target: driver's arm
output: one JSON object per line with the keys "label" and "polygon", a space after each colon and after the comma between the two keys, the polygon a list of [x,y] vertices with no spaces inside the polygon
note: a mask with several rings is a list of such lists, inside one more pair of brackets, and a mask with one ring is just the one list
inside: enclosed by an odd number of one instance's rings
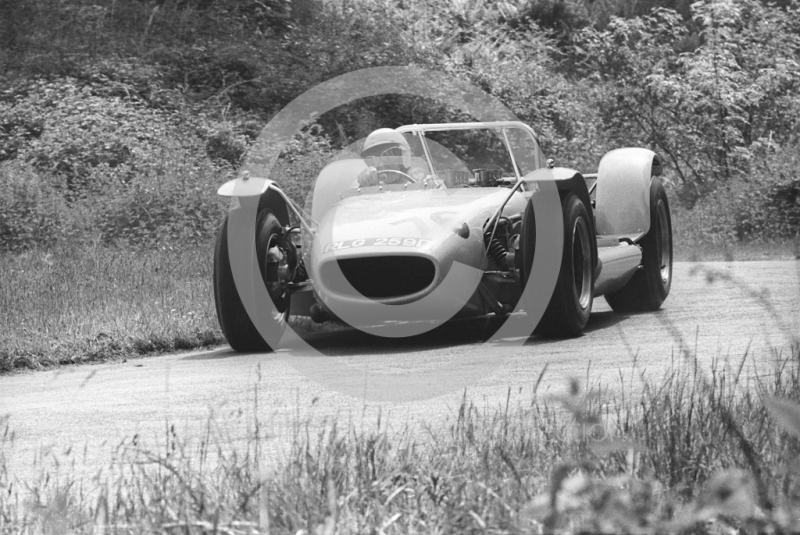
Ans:
{"label": "driver's arm", "polygon": [[357,180],[353,187],[357,188],[360,187],[365,187],[377,185],[379,182],[378,170],[374,167],[370,166],[365,169],[358,175]]}

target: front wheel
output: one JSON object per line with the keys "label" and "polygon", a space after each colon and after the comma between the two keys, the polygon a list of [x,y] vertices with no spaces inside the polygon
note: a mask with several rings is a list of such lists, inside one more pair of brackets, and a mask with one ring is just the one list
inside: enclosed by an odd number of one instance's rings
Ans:
{"label": "front wheel", "polygon": [[[564,225],[564,242],[560,271],[552,296],[535,332],[548,337],[575,337],[581,334],[590,316],[593,302],[593,278],[592,227],[588,210],[578,196],[569,192],[562,201],[562,210]],[[527,273],[531,268],[535,246],[535,225],[533,221],[533,208],[530,202],[523,217],[522,255],[523,269],[525,273],[522,278],[523,283],[527,282]]]}
{"label": "front wheel", "polygon": [[[255,242],[250,253],[256,255],[259,272],[241,281],[235,281],[230,259],[228,238],[230,218],[226,218],[217,235],[214,257],[214,293],[217,316],[224,335],[233,350],[243,352],[269,351],[273,349],[264,339],[244,306],[240,292],[249,297],[255,295],[255,285],[264,285],[275,307],[265,307],[272,312],[256,318],[268,338],[278,340],[285,329],[289,311],[290,297],[287,287],[297,263],[296,251],[273,210],[264,206],[258,212],[256,219]],[[252,257],[239,260],[251,264]],[[235,228],[234,233],[248,230]],[[262,309],[253,305],[252,310]]]}
{"label": "front wheel", "polygon": [[615,312],[637,312],[654,311],[660,308],[670,292],[672,276],[672,234],[671,219],[666,192],[659,178],[653,177],[650,189],[650,227],[648,232],[640,242],[642,250],[642,262],[641,267],[624,287],[614,293],[605,295],[606,300]]}

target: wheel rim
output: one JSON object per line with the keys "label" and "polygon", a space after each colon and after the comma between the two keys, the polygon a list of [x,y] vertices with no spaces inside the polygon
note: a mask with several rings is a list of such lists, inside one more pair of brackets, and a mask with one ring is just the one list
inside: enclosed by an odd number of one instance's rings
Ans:
{"label": "wheel rim", "polygon": [[578,218],[575,223],[572,234],[572,238],[573,256],[572,254],[574,284],[578,297],[578,301],[581,309],[586,309],[589,305],[591,298],[591,254],[589,240],[588,226],[583,218]]}
{"label": "wheel rim", "polygon": [[665,286],[669,285],[671,278],[672,253],[671,246],[671,235],[669,227],[667,208],[663,201],[659,200],[657,207],[658,225],[659,227],[657,235],[658,242],[657,249],[659,252],[659,265],[661,280]]}

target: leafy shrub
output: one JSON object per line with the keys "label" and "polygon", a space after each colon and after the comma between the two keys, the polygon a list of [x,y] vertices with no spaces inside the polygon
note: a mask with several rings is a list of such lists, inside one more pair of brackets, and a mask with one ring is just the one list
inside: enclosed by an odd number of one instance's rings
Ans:
{"label": "leafy shrub", "polygon": [[95,170],[101,167],[108,177],[124,183],[137,171],[154,166],[164,146],[179,135],[175,118],[166,113],[149,108],[136,98],[124,98],[109,95],[109,86],[96,83],[82,84],[71,78],[53,79],[37,78],[25,83],[17,84],[5,92],[10,95],[0,106],[0,122],[11,127],[4,128],[4,138],[13,149],[13,157],[30,162],[42,172],[58,174],[66,178],[66,186],[72,196],[78,196],[91,186],[89,181]]}
{"label": "leafy shrub", "polygon": [[324,133],[322,127],[317,124],[312,124],[297,134],[284,151],[272,171],[271,178],[276,181],[283,191],[299,206],[309,209],[306,203],[311,187],[320,171],[336,155],[330,140]]}
{"label": "leafy shrub", "polygon": [[512,28],[526,25],[535,24],[566,40],[575,30],[585,27],[589,24],[588,15],[582,5],[577,3],[567,3],[562,1],[548,0],[531,0],[525,4],[516,16],[510,19],[508,23]]}
{"label": "leafy shrub", "polygon": [[789,182],[771,187],[768,193],[768,197],[767,206],[773,209],[777,214],[781,214],[784,220],[780,222],[777,231],[778,235],[793,235],[800,231],[800,180],[796,179]]}
{"label": "leafy shrub", "polygon": [[650,15],[627,20],[613,19],[606,31],[587,29],[582,32],[574,59],[583,64],[585,76],[598,75],[609,84],[598,103],[612,139],[622,145],[650,145],[659,149],[682,182],[696,185],[698,195],[711,190],[710,183],[750,174],[759,145],[767,141],[785,143],[793,139],[800,117],[798,98],[800,74],[794,55],[800,48],[797,8],[781,9],[752,0],[731,0],[723,2],[698,2],[692,6],[701,45],[689,53],[679,53],[692,36],[691,28],[674,12],[659,9]]}
{"label": "leafy shrub", "polygon": [[[68,229],[94,229],[101,218],[104,238],[113,241],[132,234],[110,229],[137,228],[136,235],[152,234],[156,220],[172,226],[181,218],[163,214],[187,207],[165,193],[151,198],[155,186],[173,173],[190,173],[198,165],[205,184],[216,183],[241,164],[249,146],[269,117],[303,91],[344,72],[380,65],[421,65],[470,81],[495,96],[540,133],[545,151],[561,164],[592,172],[604,151],[621,146],[649,146],[666,158],[668,177],[680,182],[679,197],[690,208],[695,202],[714,208],[695,215],[698,220],[717,213],[714,235],[730,239],[766,236],[771,232],[789,233],[797,225],[789,194],[767,189],[790,179],[777,177],[760,187],[762,169],[770,166],[769,150],[794,145],[800,117],[800,69],[795,58],[800,48],[800,12],[796,0],[773,6],[754,0],[701,1],[688,10],[687,0],[670,1],[677,12],[654,8],[653,1],[606,0],[560,4],[544,0],[444,0],[318,1],[185,0],[158,3],[66,0],[58,4],[13,2],[2,8],[15,31],[0,46],[0,57],[9,76],[0,81],[0,161],[22,163],[69,203]],[[345,147],[375,128],[402,124],[470,119],[436,100],[384,95],[342,106],[317,119],[326,133],[336,134],[319,146],[280,160],[276,173],[297,201],[335,147]],[[103,215],[86,200],[103,198],[103,191],[115,191]],[[141,212],[115,205],[128,198]]]}
{"label": "leafy shrub", "polygon": [[209,134],[206,139],[206,153],[211,160],[223,162],[235,167],[239,165],[248,148],[247,140],[244,135],[235,133],[229,128],[221,128]]}
{"label": "leafy shrub", "polygon": [[26,248],[30,243],[50,244],[55,243],[63,234],[63,224],[65,217],[65,206],[62,197],[51,187],[31,168],[15,162],[0,163],[0,189],[3,193],[0,197],[0,251],[5,250],[17,251]]}
{"label": "leafy shrub", "polygon": [[737,240],[743,240],[793,237],[800,233],[800,180],[796,180],[775,184],[770,186],[746,190],[740,194],[734,215],[733,229]]}
{"label": "leafy shrub", "polygon": [[767,154],[761,155],[751,176],[736,178],[718,186],[712,193],[694,201],[690,210],[678,203],[672,206],[677,213],[673,220],[677,234],[689,240],[699,242],[728,243],[736,241],[769,241],[774,239],[795,237],[800,231],[800,181],[793,177],[798,158],[797,148],[790,146],[782,150],[772,150]]}
{"label": "leafy shrub", "polygon": [[222,204],[215,194],[214,187],[203,187],[187,185],[179,186],[175,184],[153,187],[154,182],[145,180],[125,189],[119,197],[110,197],[97,212],[92,222],[104,242],[138,246],[153,246],[163,244],[174,244],[178,246],[197,245],[211,242],[216,228],[222,218]]}

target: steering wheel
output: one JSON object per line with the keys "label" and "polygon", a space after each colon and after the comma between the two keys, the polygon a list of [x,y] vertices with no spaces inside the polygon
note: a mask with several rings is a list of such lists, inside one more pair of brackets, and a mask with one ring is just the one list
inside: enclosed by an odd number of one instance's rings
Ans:
{"label": "steering wheel", "polygon": [[414,178],[403,172],[397,170],[391,169],[384,169],[386,170],[377,171],[379,176],[384,173],[394,173],[399,175],[406,180],[411,183],[417,183],[417,182]]}

